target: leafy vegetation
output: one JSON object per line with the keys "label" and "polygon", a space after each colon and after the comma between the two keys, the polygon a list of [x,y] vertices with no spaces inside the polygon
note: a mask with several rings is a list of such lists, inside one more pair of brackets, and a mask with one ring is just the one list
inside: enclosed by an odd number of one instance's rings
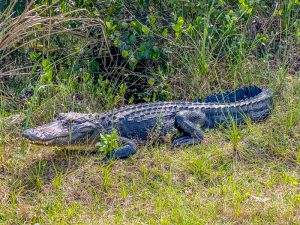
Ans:
{"label": "leafy vegetation", "polygon": [[104,153],[104,155],[108,155],[111,151],[120,147],[118,142],[119,140],[118,134],[117,134],[116,130],[114,130],[109,134],[100,134],[100,142],[96,143],[96,147],[99,147],[100,151]]}
{"label": "leafy vegetation", "polygon": [[[45,224],[112,224],[267,224],[299,223],[300,107],[300,2],[296,0],[277,1],[245,0],[234,1],[230,0],[174,0],[160,1],[132,0],[69,1],[39,0],[29,2],[3,0],[0,6],[0,223],[9,224],[37,223]],[[140,146],[137,154],[125,161],[115,161],[108,165],[95,165],[103,153],[92,153],[87,147],[79,149],[49,148],[31,145],[21,138],[22,129],[50,121],[60,112],[99,112],[129,104],[148,101],[202,98],[210,93],[244,85],[256,85],[270,88],[274,94],[275,109],[268,121],[258,124],[248,123],[241,127],[235,125],[207,132],[202,144],[184,149],[170,150],[170,143],[156,144],[156,138],[144,147]],[[117,134],[102,135],[99,148],[106,154],[117,146]]]}

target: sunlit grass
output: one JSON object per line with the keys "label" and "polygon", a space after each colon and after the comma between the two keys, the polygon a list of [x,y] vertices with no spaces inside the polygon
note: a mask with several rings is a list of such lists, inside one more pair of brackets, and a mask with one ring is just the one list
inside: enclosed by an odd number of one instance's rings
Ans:
{"label": "sunlit grass", "polygon": [[[277,121],[285,118],[286,113],[276,109],[271,117],[265,122],[257,124],[251,124],[240,131],[243,138],[239,140],[238,149],[241,159],[233,158],[234,148],[223,129],[208,131],[202,144],[187,148],[170,149],[170,144],[163,144],[140,148],[137,154],[126,160],[116,160],[107,165],[99,165],[95,163],[102,157],[98,154],[68,150],[37,147],[24,142],[17,146],[12,145],[16,141],[12,138],[5,147],[5,151],[10,151],[9,155],[5,154],[1,164],[1,179],[0,186],[1,208],[0,221],[7,224],[32,223],[49,224],[53,223],[84,224],[116,224],[181,224],[242,223],[257,224],[289,222],[297,224],[300,200],[299,191],[299,163],[296,156],[299,149],[299,139],[295,137],[299,132],[297,125],[291,131],[289,141],[285,142],[286,127]],[[278,130],[279,136],[274,136],[274,126]]]}

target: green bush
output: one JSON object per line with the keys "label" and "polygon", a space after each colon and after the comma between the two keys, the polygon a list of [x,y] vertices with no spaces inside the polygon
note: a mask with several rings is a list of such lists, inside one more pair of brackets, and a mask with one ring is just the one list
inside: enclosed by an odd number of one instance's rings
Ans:
{"label": "green bush", "polygon": [[[194,0],[174,0],[160,1],[156,0],[122,1],[118,0],[82,1],[36,1],[35,7],[46,5],[51,8],[43,13],[47,16],[54,16],[66,13],[72,10],[84,9],[74,13],[74,17],[95,19],[99,22],[98,26],[88,24],[81,21],[64,21],[64,27],[74,30],[68,34],[52,34],[51,38],[45,38],[37,40],[34,45],[26,50],[29,54],[31,62],[34,66],[32,72],[40,75],[39,82],[35,85],[50,85],[54,90],[56,86],[62,85],[68,90],[70,95],[81,92],[86,96],[93,95],[105,109],[113,107],[117,104],[123,104],[125,99],[128,103],[145,101],[166,100],[181,97],[189,97],[195,95],[191,90],[195,90],[197,96],[201,95],[194,85],[200,86],[204,82],[212,83],[215,87],[220,77],[213,78],[211,71],[230,74],[234,70],[234,78],[237,70],[242,70],[242,66],[246,60],[276,59],[283,68],[291,67],[293,62],[290,58],[290,54],[297,51],[296,43],[299,43],[299,0],[288,0],[275,5],[272,1],[250,0],[229,1],[221,0],[206,0],[201,2]],[[235,81],[220,85],[224,87],[235,85]],[[182,91],[177,89],[179,80],[183,85],[180,89],[190,89]],[[220,79],[233,79],[231,75]],[[119,93],[121,86],[125,91]],[[52,94],[59,93],[55,90]]]}

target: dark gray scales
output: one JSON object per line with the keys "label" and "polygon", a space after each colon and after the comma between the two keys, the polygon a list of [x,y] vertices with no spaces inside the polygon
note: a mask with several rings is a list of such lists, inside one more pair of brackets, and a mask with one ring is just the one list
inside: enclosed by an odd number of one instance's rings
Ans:
{"label": "dark gray scales", "polygon": [[120,148],[113,151],[103,159],[105,161],[111,158],[126,158],[136,152],[136,143],[147,141],[149,134],[153,132],[160,135],[166,135],[175,128],[183,135],[172,143],[174,147],[200,143],[203,138],[203,128],[212,128],[221,124],[224,125],[234,122],[238,124],[244,123],[246,119],[253,121],[259,121],[265,119],[270,113],[273,107],[271,91],[265,89],[261,89],[254,86],[250,86],[206,97],[203,103],[199,100],[195,102],[186,102],[178,101],[147,103],[127,106],[110,112],[99,114],[93,114],[69,113],[61,114],[53,121],[44,125],[24,131],[24,136],[28,139],[37,144],[46,145],[61,145],[84,144],[97,141],[101,133],[110,133],[113,128],[117,130],[121,140],[124,145]]}

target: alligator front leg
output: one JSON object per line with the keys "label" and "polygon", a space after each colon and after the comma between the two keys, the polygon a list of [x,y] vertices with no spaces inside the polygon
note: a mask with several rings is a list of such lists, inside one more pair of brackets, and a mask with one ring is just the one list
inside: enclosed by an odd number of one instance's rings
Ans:
{"label": "alligator front leg", "polygon": [[109,153],[101,160],[100,161],[101,164],[106,162],[111,159],[124,159],[136,153],[137,146],[136,145],[132,140],[122,137],[120,137],[120,141],[125,145],[121,147],[112,151]]}
{"label": "alligator front leg", "polygon": [[188,145],[197,144],[201,142],[203,138],[204,134],[201,128],[204,126],[207,121],[207,118],[204,113],[196,111],[182,111],[178,113],[177,114],[175,118],[175,125],[178,129],[184,133],[184,136],[181,137],[175,140],[174,141],[172,145],[174,147],[178,147],[184,145]]}

